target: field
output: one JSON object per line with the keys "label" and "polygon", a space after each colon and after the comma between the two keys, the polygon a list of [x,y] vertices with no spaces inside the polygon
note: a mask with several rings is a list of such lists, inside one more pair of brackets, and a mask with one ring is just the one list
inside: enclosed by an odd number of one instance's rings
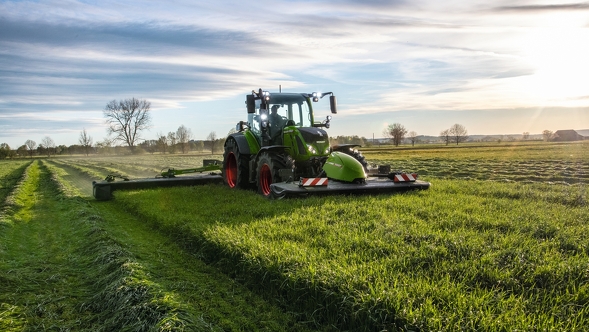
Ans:
{"label": "field", "polygon": [[129,177],[151,177],[162,169],[199,166],[207,156],[182,155],[117,157],[75,157],[1,162],[0,175],[0,330],[141,330],[394,331],[584,331],[589,325],[589,212],[587,194],[589,179],[589,143],[519,143],[507,145],[422,146],[414,148],[372,148],[362,150],[368,161],[420,173],[421,178],[432,183],[430,190],[396,195],[315,197],[269,201],[249,191],[235,191],[219,185],[116,192],[113,201],[99,202],[92,200],[90,182],[115,171]]}

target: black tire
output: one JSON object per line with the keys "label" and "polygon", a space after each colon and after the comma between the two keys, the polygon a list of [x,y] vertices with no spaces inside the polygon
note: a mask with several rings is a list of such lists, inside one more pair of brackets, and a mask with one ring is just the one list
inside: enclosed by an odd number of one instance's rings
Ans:
{"label": "black tire", "polygon": [[225,143],[223,161],[222,175],[225,184],[231,188],[248,189],[253,186],[249,183],[249,155],[240,154],[239,148],[235,139],[229,137]]}
{"label": "black tire", "polygon": [[256,174],[257,192],[267,197],[272,197],[270,186],[273,183],[282,182],[279,172],[280,169],[285,169],[293,167],[292,159],[287,155],[280,153],[262,152],[258,160]]}

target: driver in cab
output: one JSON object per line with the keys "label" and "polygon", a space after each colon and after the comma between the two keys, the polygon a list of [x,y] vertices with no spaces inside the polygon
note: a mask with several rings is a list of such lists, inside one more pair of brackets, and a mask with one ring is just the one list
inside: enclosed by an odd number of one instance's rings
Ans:
{"label": "driver in cab", "polygon": [[269,116],[269,120],[271,135],[274,139],[279,134],[285,123],[285,121],[282,116],[279,115],[277,111],[280,106],[281,105],[273,105],[271,108],[271,112]]}
{"label": "driver in cab", "polygon": [[[270,136],[273,141],[281,140],[280,138],[280,134],[285,123],[286,122],[284,118],[278,114],[278,108],[280,108],[280,105],[274,105],[270,110],[270,116],[268,117],[268,121],[270,124]],[[275,144],[278,143],[277,141]]]}

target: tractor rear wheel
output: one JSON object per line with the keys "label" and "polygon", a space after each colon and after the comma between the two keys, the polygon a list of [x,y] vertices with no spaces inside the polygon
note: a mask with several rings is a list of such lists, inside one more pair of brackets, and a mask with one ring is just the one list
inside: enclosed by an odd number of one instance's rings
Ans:
{"label": "tractor rear wheel", "polygon": [[244,189],[251,188],[249,181],[249,172],[248,155],[244,155],[240,153],[237,143],[234,138],[228,138],[225,144],[225,149],[223,157],[223,163],[222,174],[224,182],[227,185],[231,188],[237,188]]}
{"label": "tractor rear wheel", "polygon": [[269,197],[271,196],[271,189],[270,185],[273,183],[282,182],[279,172],[280,169],[285,169],[293,167],[292,159],[288,156],[280,153],[263,152],[260,155],[257,165],[257,186],[258,192],[264,196]]}

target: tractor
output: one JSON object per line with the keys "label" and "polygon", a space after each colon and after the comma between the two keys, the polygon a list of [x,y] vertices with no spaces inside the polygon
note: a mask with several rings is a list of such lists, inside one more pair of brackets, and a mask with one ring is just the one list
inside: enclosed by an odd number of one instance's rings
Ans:
{"label": "tractor", "polygon": [[[329,137],[325,129],[330,127],[331,115],[327,115],[322,121],[317,121],[312,106],[325,96],[329,96],[331,114],[337,114],[337,105],[336,98],[332,92],[320,93],[271,93],[260,89],[246,96],[247,121],[238,121],[235,132],[227,138],[224,147],[222,174],[224,183],[231,188],[240,188],[245,189],[256,188],[259,193],[265,196],[281,197],[290,194],[324,193],[331,192],[360,192],[389,191],[412,188],[427,189],[429,183],[420,181],[416,183],[417,174],[396,173],[380,172],[381,177],[386,176],[395,183],[406,182],[395,187],[382,181],[367,183],[369,172],[368,165],[363,155],[355,149],[358,145],[349,144],[330,146]],[[394,175],[400,175],[401,181],[395,181]]]}

